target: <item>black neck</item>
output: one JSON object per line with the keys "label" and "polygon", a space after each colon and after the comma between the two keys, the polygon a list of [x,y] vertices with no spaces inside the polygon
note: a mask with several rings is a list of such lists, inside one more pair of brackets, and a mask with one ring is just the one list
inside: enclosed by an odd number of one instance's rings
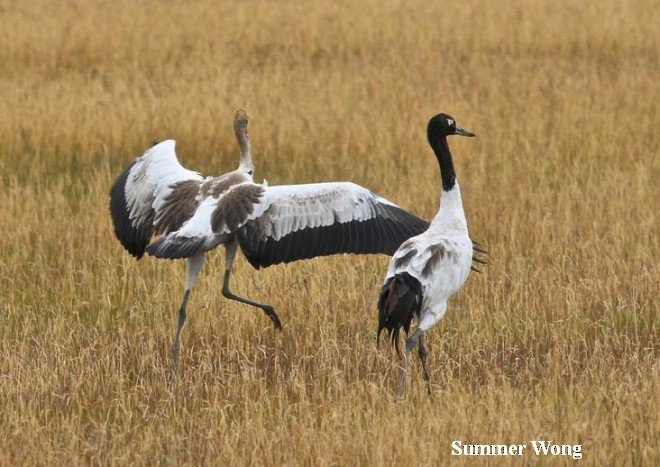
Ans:
{"label": "black neck", "polygon": [[434,151],[439,163],[440,167],[442,181],[443,191],[448,192],[453,188],[456,182],[456,177],[451,154],[449,148],[446,137],[444,135],[440,137],[436,137],[432,138],[429,134],[429,142]]}

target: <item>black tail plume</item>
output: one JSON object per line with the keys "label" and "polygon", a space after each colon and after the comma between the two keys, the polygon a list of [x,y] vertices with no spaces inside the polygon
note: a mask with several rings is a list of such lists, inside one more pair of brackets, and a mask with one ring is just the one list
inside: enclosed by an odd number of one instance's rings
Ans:
{"label": "black tail plume", "polygon": [[[473,263],[477,263],[483,265],[491,265],[488,261],[481,257],[478,257],[477,254],[481,254],[487,256],[489,253],[484,247],[481,243],[472,240],[473,246],[473,257],[472,259]],[[481,274],[482,271],[478,269],[475,264],[471,265],[471,270]]]}
{"label": "black tail plume", "polygon": [[418,280],[406,272],[391,276],[386,282],[381,289],[378,302],[379,322],[379,326],[377,336],[377,346],[379,342],[380,335],[383,329],[387,329],[391,341],[400,355],[398,339],[401,327],[408,334],[413,317],[419,317],[423,297],[421,284]]}
{"label": "black tail plume", "polygon": [[483,244],[479,242],[472,240],[473,248],[476,251],[483,254],[488,254],[489,252],[490,251],[486,250]]}

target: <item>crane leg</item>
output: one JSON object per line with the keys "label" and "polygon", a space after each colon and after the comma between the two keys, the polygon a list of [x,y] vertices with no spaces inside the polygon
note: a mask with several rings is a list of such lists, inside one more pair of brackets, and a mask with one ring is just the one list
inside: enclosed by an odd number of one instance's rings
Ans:
{"label": "crane leg", "polygon": [[422,366],[423,374],[427,387],[427,391],[430,396],[431,393],[431,388],[430,375],[427,364],[427,360],[428,354],[424,345],[423,341],[423,337],[421,334],[419,340],[418,353]]}
{"label": "crane leg", "polygon": [[203,253],[187,259],[188,271],[188,278],[183,300],[180,306],[178,314],[178,325],[172,350],[172,354],[174,369],[176,370],[178,363],[180,344],[180,337],[186,318],[186,310],[189,297],[195,282],[200,272],[205,259],[205,254]]}
{"label": "crane leg", "polygon": [[226,251],[225,271],[222,290],[223,296],[231,300],[232,300],[259,308],[271,319],[276,329],[281,330],[282,327],[280,319],[272,306],[256,302],[233,294],[229,289],[229,285],[232,265],[235,258],[238,245],[235,239],[233,241],[225,245]]}
{"label": "crane leg", "polygon": [[186,308],[190,293],[190,290],[187,289],[184,294],[184,297],[179,309],[178,316],[178,324],[172,349],[172,356],[175,370],[178,364],[178,359],[180,344],[180,336],[185,322],[186,316]]}
{"label": "crane leg", "polygon": [[406,352],[403,364],[400,373],[397,392],[397,399],[400,399],[401,396],[405,387],[405,382],[409,358],[413,348],[417,345],[420,340],[422,336],[422,330],[417,329],[411,337],[406,340]]}

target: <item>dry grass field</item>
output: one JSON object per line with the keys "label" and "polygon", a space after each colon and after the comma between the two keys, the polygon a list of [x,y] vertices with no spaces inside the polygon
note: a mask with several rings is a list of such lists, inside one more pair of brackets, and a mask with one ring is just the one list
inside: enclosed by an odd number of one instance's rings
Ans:
{"label": "dry grass field", "polygon": [[[660,465],[660,218],[660,9],[655,2],[602,0],[428,2],[419,0],[309,1],[87,1],[0,0],[0,423],[0,465],[304,465],[309,466],[576,463],[572,457],[535,457],[529,440],[583,445],[581,462],[590,465]],[[429,220],[436,212],[440,190],[439,169],[424,134],[428,117],[445,110],[479,137],[450,139],[472,236],[489,247],[491,264],[482,275],[473,274],[439,325],[427,334],[433,390],[427,397],[417,360],[413,361],[405,398],[397,404],[393,395],[400,358],[387,346],[375,347],[377,293],[388,263],[388,257],[339,255],[254,271],[241,256],[235,267],[234,291],[275,305],[285,325],[279,334],[261,312],[224,299],[220,293],[224,256],[221,249],[211,254],[191,298],[178,377],[169,386],[170,352],[185,275],[184,261],[133,260],[114,238],[108,210],[108,188],[128,162],[156,141],[174,137],[182,164],[210,175],[234,169],[238,159],[230,120],[235,109],[248,108],[257,178],[274,184],[351,179]],[[451,457],[451,441],[478,444],[528,444],[524,457]]]}

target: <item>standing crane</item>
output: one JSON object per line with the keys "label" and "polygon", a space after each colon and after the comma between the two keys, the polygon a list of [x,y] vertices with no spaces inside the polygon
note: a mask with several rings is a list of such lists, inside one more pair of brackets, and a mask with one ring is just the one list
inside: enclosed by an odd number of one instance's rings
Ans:
{"label": "standing crane", "polygon": [[[474,261],[486,263],[482,260],[473,258],[473,243],[470,239],[459,186],[457,182],[451,154],[447,141],[447,135],[474,137],[475,135],[457,125],[454,117],[441,113],[431,118],[427,127],[427,139],[437,158],[440,167],[442,186],[439,211],[427,229],[422,233],[403,242],[391,259],[384,283],[380,291],[378,303],[379,320],[378,339],[385,328],[398,353],[398,339],[401,328],[408,335],[413,318],[417,323],[417,329],[405,342],[405,355],[398,382],[397,397],[401,396],[405,386],[407,368],[411,351],[417,345],[427,389],[430,393],[430,376],[427,365],[427,353],[423,341],[423,333],[436,325],[446,312],[448,299],[458,292],[466,282]],[[475,252],[486,252],[475,245]]]}
{"label": "standing crane", "polygon": [[244,111],[236,111],[233,122],[240,153],[239,167],[235,170],[217,177],[205,177],[182,166],[177,159],[174,140],[167,140],[153,146],[133,161],[114,183],[110,193],[110,210],[117,238],[129,253],[139,259],[146,253],[158,258],[187,260],[187,280],[183,297],[178,313],[178,322],[172,352],[175,369],[178,361],[181,334],[186,318],[186,309],[191,292],[208,252],[224,244],[226,256],[222,294],[227,298],[261,309],[270,318],[277,329],[281,329],[281,321],[272,306],[235,295],[229,288],[231,269],[239,247],[251,265],[257,269],[281,263],[340,253],[380,253],[392,255],[405,240],[426,230],[428,223],[363,187],[349,182],[340,182],[271,186],[253,182],[254,165],[252,161],[248,131],[248,114]]}

